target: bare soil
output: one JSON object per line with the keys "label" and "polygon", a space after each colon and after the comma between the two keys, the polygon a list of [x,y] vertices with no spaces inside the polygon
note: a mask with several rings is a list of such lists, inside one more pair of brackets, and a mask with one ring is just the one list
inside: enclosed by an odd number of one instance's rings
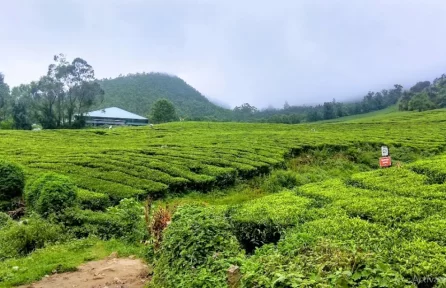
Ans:
{"label": "bare soil", "polygon": [[21,288],[81,288],[141,288],[145,286],[149,280],[149,267],[139,259],[129,258],[116,258],[114,254],[104,260],[89,262],[80,266],[77,271],[65,273],[49,275],[45,276],[41,281],[31,284],[18,287]]}

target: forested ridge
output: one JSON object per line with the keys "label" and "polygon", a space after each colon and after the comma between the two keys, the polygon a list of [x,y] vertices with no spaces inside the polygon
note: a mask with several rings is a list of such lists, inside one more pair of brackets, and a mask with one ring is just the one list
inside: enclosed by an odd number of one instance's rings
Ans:
{"label": "forested ridge", "polygon": [[216,119],[225,119],[229,118],[230,110],[219,107],[211,102],[194,88],[178,77],[162,73],[138,73],[119,77],[112,79],[105,79],[98,81],[105,92],[105,99],[97,108],[103,108],[115,106],[143,116],[147,116],[152,106],[156,100],[164,98],[170,100],[176,108],[178,115],[183,118],[202,117],[212,117]]}

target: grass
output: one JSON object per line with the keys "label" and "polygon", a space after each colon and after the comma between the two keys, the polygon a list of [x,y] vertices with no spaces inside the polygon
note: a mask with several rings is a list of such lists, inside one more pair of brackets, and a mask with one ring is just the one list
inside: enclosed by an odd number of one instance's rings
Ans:
{"label": "grass", "polygon": [[66,244],[56,245],[37,250],[26,257],[15,259],[10,259],[0,263],[0,287],[9,287],[33,282],[40,279],[46,275],[52,274],[54,271],[58,273],[73,271],[81,264],[87,261],[91,261],[104,258],[114,252],[123,257],[131,255],[142,256],[144,251],[141,246],[131,245],[115,240],[107,241],[103,241],[95,239],[84,239],[74,241]]}

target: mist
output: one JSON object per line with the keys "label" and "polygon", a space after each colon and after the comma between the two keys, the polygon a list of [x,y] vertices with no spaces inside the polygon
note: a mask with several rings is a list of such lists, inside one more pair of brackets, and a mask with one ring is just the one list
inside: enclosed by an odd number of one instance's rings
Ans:
{"label": "mist", "polygon": [[389,1],[314,1],[218,1],[197,0],[127,1],[68,1],[44,0],[38,1],[16,0],[2,3],[1,32],[2,37],[0,71],[5,74],[5,80],[11,86],[36,80],[45,73],[55,54],[64,53],[70,58],[83,57],[94,67],[97,78],[115,77],[121,74],[156,71],[177,75],[215,102],[232,107],[247,102],[260,108],[269,106],[282,107],[286,100],[291,105],[316,104],[333,100],[342,101],[360,98],[368,92],[391,88],[395,84],[400,84],[407,88],[419,81],[432,79],[446,72],[445,39],[441,36],[446,25],[446,2],[440,0],[420,1],[393,0]]}

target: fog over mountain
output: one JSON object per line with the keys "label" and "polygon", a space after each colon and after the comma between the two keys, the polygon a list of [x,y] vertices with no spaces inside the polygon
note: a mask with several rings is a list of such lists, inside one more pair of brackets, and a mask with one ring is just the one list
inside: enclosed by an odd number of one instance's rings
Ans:
{"label": "fog over mountain", "polygon": [[51,0],[2,1],[0,22],[1,42],[0,72],[4,73],[6,82],[11,86],[36,80],[46,72],[54,54],[64,53],[70,58],[81,57],[94,66],[97,78],[115,77],[121,74],[141,72],[165,72],[179,76],[203,94],[233,107],[246,102],[261,108],[271,105],[281,108],[286,100],[291,105],[321,103],[335,98],[339,101],[362,97],[369,91],[390,88],[396,83],[408,87],[421,80],[431,80],[446,72],[446,39],[441,36],[446,25],[446,2],[441,0],[414,1],[398,0],[385,1],[367,0],[362,1],[290,0],[269,1],[158,0],[65,1]]}

